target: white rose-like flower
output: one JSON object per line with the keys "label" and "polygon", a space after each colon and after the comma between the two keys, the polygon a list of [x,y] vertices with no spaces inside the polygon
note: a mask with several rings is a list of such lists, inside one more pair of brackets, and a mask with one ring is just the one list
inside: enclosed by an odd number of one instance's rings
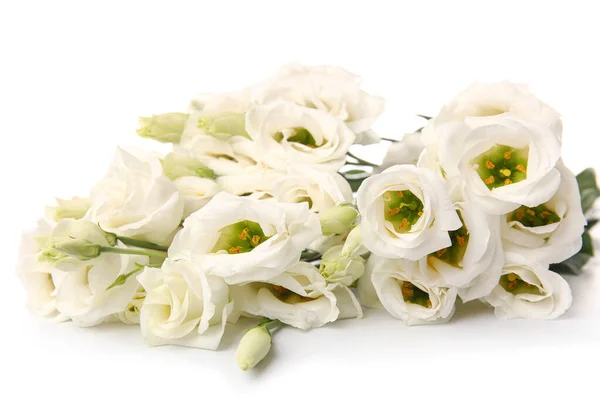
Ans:
{"label": "white rose-like flower", "polygon": [[361,226],[364,246],[375,254],[390,258],[403,258],[417,260],[430,253],[451,246],[451,241],[448,233],[461,227],[461,222],[453,206],[448,193],[441,180],[428,170],[410,165],[397,165],[365,180],[358,190],[357,199],[358,208],[362,217]]}
{"label": "white rose-like flower", "polygon": [[409,325],[415,325],[445,322],[451,318],[454,312],[457,293],[456,288],[440,287],[432,287],[425,284],[423,278],[419,273],[417,262],[404,259],[388,259],[372,254],[366,265],[366,270],[363,276],[358,280],[358,290],[361,302],[368,307],[377,308],[385,308],[391,315]]}
{"label": "white rose-like flower", "polygon": [[292,203],[308,202],[310,206],[310,210],[314,212],[321,212],[332,208],[343,203],[352,203],[353,199],[352,190],[349,184],[340,174],[333,172],[321,171],[308,167],[292,169],[278,180],[272,183],[274,196],[278,201]]}
{"label": "white rose-like flower", "polygon": [[258,199],[269,199],[274,197],[274,193],[275,188],[274,183],[284,179],[286,175],[283,171],[273,169],[259,165],[246,166],[244,169],[233,174],[222,176],[217,178],[217,182],[221,190],[239,196],[249,196]]}
{"label": "white rose-like flower", "polygon": [[502,235],[506,251],[520,254],[530,262],[545,264],[558,263],[564,261],[578,252],[582,245],[582,235],[587,222],[582,210],[581,201],[577,181],[573,173],[560,162],[556,167],[561,175],[561,183],[555,195],[545,203],[532,207],[522,206],[502,218]]}
{"label": "white rose-like flower", "polygon": [[437,146],[439,161],[445,173],[450,177],[460,175],[464,181],[467,195],[487,213],[499,215],[512,211],[521,205],[534,206],[547,201],[554,195],[560,183],[560,174],[556,168],[560,155],[560,143],[545,125],[527,123],[501,116],[486,118],[488,125],[481,125],[474,128],[465,123],[446,123],[442,128]]}
{"label": "white rose-like flower", "polygon": [[389,147],[380,167],[379,170],[384,170],[392,166],[406,164],[416,165],[419,159],[420,154],[424,150],[425,146],[422,141],[420,133],[406,133],[399,142],[392,143]]}
{"label": "white rose-like flower", "polygon": [[256,143],[256,152],[261,161],[274,168],[281,169],[286,169],[297,164],[304,165],[309,165],[315,168],[335,172],[345,164],[346,154],[349,148],[354,142],[355,134],[345,126],[343,122],[322,111],[302,106],[289,102],[277,102],[277,103],[254,107],[246,115],[246,128],[250,136]]}
{"label": "white rose-like flower", "polygon": [[213,276],[207,276],[200,266],[185,258],[176,259],[168,258],[160,269],[146,268],[137,278],[147,293],[140,315],[140,325],[144,339],[151,346],[170,344],[216,350],[223,334],[228,317],[234,304],[229,302],[229,289],[223,279]]}
{"label": "white rose-like flower", "polygon": [[231,291],[237,311],[247,315],[265,317],[279,320],[284,323],[300,329],[308,329],[320,327],[341,318],[362,317],[362,310],[352,292],[346,287],[342,285],[328,285],[315,266],[305,262],[299,262],[292,268],[280,275],[264,281],[247,283],[243,285],[232,286]]}
{"label": "white rose-like flower", "polygon": [[426,284],[438,286],[450,286],[460,288],[459,293],[463,301],[469,301],[489,294],[497,284],[504,264],[504,256],[500,231],[500,217],[483,213],[479,208],[468,202],[456,202],[455,206],[463,223],[459,229],[450,232],[451,246],[436,251],[419,260],[420,271]]}
{"label": "white rose-like flower", "polygon": [[369,129],[384,110],[384,100],[380,97],[370,95],[359,88],[361,78],[339,67],[327,66],[315,66],[309,67],[294,63],[283,67],[270,79],[253,89],[253,97],[255,103],[263,104],[281,100],[290,101],[303,106],[317,109],[328,113],[345,122],[349,129],[356,133],[356,144],[370,144],[379,142],[379,136]]}
{"label": "white rose-like flower", "polygon": [[423,135],[428,143],[436,140],[438,134],[437,129],[445,123],[454,121],[463,122],[469,119],[475,119],[485,121],[488,117],[499,115],[519,118],[524,121],[545,125],[560,141],[562,133],[562,123],[560,115],[549,106],[541,101],[532,94],[525,85],[505,81],[493,83],[477,83],[473,84],[443,107],[437,116],[429,121],[428,125],[423,129]]}
{"label": "white rose-like flower", "polygon": [[183,229],[177,234],[169,251],[169,258],[189,258],[202,267],[208,274],[223,277],[228,284],[265,280],[275,277],[296,264],[307,245],[321,235],[321,230],[318,217],[309,211],[307,204],[292,204],[262,201],[221,192],[214,197],[207,205],[186,219]]}
{"label": "white rose-like flower", "polygon": [[498,286],[484,300],[494,307],[496,316],[502,319],[520,318],[543,319],[554,319],[563,314],[570,306],[572,302],[571,290],[567,282],[558,274],[549,270],[547,265],[531,263],[522,256],[514,253],[506,253],[506,262]]}
{"label": "white rose-like flower", "polygon": [[43,220],[39,220],[37,226],[34,230],[23,233],[19,253],[19,259],[17,269],[17,274],[26,290],[28,307],[31,311],[37,315],[50,318],[55,321],[63,321],[69,318],[59,312],[56,307],[56,292],[66,273],[54,267],[52,263],[42,262],[38,259],[39,255],[47,245],[47,239],[52,231],[52,227],[49,222]]}
{"label": "white rose-like flower", "polygon": [[183,213],[183,202],[176,187],[163,173],[160,161],[151,155],[146,156],[147,160],[143,160],[119,148],[106,176],[93,187],[90,197],[91,206],[84,219],[98,223],[103,230],[122,236],[145,240],[158,244],[168,245],[174,233],[181,221]]}
{"label": "white rose-like flower", "polygon": [[210,201],[210,199],[220,191],[219,185],[214,180],[206,178],[202,178],[194,176],[186,176],[175,179],[173,182],[183,199],[184,207],[183,218],[185,219],[194,212],[200,209]]}

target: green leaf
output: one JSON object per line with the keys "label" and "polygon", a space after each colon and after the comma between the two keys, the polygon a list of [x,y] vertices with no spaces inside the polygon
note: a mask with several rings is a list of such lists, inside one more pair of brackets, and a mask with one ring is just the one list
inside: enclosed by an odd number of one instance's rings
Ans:
{"label": "green leaf", "polygon": [[341,174],[345,176],[348,175],[356,175],[369,174],[369,172],[364,170],[354,169],[352,170],[345,171]]}
{"label": "green leaf", "polygon": [[432,119],[432,117],[419,114],[416,114],[417,116],[422,118],[428,120]]}
{"label": "green leaf", "polygon": [[583,267],[594,255],[593,240],[587,229],[582,236],[583,241],[581,250],[576,254],[568,259],[560,263],[551,265],[550,269],[558,273],[568,273],[578,275],[581,271]]}
{"label": "green leaf", "polygon": [[596,179],[596,174],[593,168],[589,168],[577,175],[577,180],[581,197],[582,207],[584,213],[590,210],[598,197],[600,197],[600,190],[598,187]]}

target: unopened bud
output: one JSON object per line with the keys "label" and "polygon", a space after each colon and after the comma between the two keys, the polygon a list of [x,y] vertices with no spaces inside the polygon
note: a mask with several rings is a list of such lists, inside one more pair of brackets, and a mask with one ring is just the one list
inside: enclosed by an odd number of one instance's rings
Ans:
{"label": "unopened bud", "polygon": [[236,354],[236,359],[239,366],[242,370],[250,369],[256,366],[267,355],[270,350],[272,342],[271,332],[264,326],[258,326],[247,331],[240,341]]}
{"label": "unopened bud", "polygon": [[84,239],[67,239],[62,241],[58,242],[53,245],[54,249],[55,249],[67,255],[78,259],[84,261],[92,259],[98,257],[101,253],[101,246]]}
{"label": "unopened bud", "polygon": [[204,130],[208,134],[216,137],[220,139],[226,139],[232,136],[240,136],[249,137],[245,125],[245,114],[241,113],[227,112],[218,113],[203,115],[198,118],[197,127]]}
{"label": "unopened bud", "polygon": [[349,205],[339,205],[319,213],[323,236],[324,235],[343,234],[349,229],[350,229],[358,214],[358,211],[353,207]]}
{"label": "unopened bud", "polygon": [[320,273],[329,283],[340,283],[346,286],[349,286],[364,274],[365,266],[364,267],[365,261],[361,256],[344,256],[342,253],[343,246],[339,245],[331,248],[323,254],[320,266]]}
{"label": "unopened bud", "polygon": [[46,212],[47,217],[57,222],[64,219],[82,219],[90,207],[90,202],[88,198],[74,197],[71,199],[64,199],[56,198],[57,206],[51,207],[47,207]]}
{"label": "unopened bud", "polygon": [[214,171],[206,166],[195,158],[183,154],[173,153],[168,153],[163,160],[163,169],[165,174],[169,179],[174,180],[181,177],[188,176],[195,176],[205,178],[214,179],[215,177]]}
{"label": "unopened bud", "polygon": [[139,136],[156,140],[160,142],[169,143],[179,143],[182,134],[189,116],[187,113],[164,113],[166,114],[153,115],[150,117],[139,117],[140,128],[136,131]]}

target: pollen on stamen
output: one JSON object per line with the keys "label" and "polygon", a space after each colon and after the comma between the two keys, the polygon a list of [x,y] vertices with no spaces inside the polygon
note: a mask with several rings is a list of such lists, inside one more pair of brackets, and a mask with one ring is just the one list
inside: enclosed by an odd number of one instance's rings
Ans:
{"label": "pollen on stamen", "polygon": [[465,238],[462,236],[457,236],[456,238],[458,243],[460,247],[464,247],[465,245]]}
{"label": "pollen on stamen", "polygon": [[396,191],[396,195],[401,198],[405,197],[404,196],[404,193],[401,191]]}
{"label": "pollen on stamen", "polygon": [[414,295],[414,291],[412,289],[406,288],[403,287],[401,290],[404,296],[412,297]]}
{"label": "pollen on stamen", "polygon": [[524,215],[524,211],[521,209],[517,212],[516,217],[518,221],[521,221],[523,219]]}
{"label": "pollen on stamen", "polygon": [[511,152],[505,152],[503,156],[505,158],[503,159],[509,160],[511,157]]}
{"label": "pollen on stamen", "polygon": [[241,240],[247,240],[248,236],[248,232],[249,230],[247,227],[243,229],[238,236]]}
{"label": "pollen on stamen", "polygon": [[507,285],[507,288],[511,290],[515,288],[517,284],[517,281],[515,280],[511,282]]}
{"label": "pollen on stamen", "polygon": [[447,251],[447,248],[443,248],[445,249],[438,250],[436,253],[437,256],[440,257],[444,255]]}
{"label": "pollen on stamen", "polygon": [[431,300],[427,300],[427,303],[426,301],[427,308],[431,308],[432,307],[432,303]]}
{"label": "pollen on stamen", "polygon": [[495,166],[490,160],[486,160],[485,164],[486,168],[490,169],[494,169],[495,167]]}
{"label": "pollen on stamen", "polygon": [[394,215],[398,213],[399,213],[400,209],[401,208],[397,207],[396,208],[389,210],[387,213],[389,216]]}
{"label": "pollen on stamen", "polygon": [[241,246],[236,246],[228,249],[228,253],[233,254],[239,254],[239,253],[242,248]]}
{"label": "pollen on stamen", "polygon": [[405,218],[404,217],[400,225],[399,226],[399,227],[401,230],[406,228],[409,224],[408,220]]}
{"label": "pollen on stamen", "polygon": [[422,216],[423,215],[423,211],[419,211],[417,214],[419,215],[417,216]]}
{"label": "pollen on stamen", "polygon": [[511,273],[507,275],[507,279],[511,282],[515,281],[517,279],[517,275],[513,273]]}
{"label": "pollen on stamen", "polygon": [[490,185],[494,183],[495,181],[495,180],[494,176],[491,176],[484,180],[484,182],[485,184]]}
{"label": "pollen on stamen", "polygon": [[523,173],[526,173],[526,169],[522,164],[518,164],[516,167],[517,170]]}
{"label": "pollen on stamen", "polygon": [[505,179],[504,183],[505,187],[507,185],[509,185],[513,183],[510,179],[506,178],[508,179]]}
{"label": "pollen on stamen", "polygon": [[543,219],[547,219],[550,215],[550,212],[548,211],[544,211],[540,213],[540,215]]}
{"label": "pollen on stamen", "polygon": [[257,246],[259,244],[260,240],[260,236],[256,235],[254,235],[253,237],[252,235],[251,241],[254,246]]}
{"label": "pollen on stamen", "polygon": [[288,290],[287,289],[281,286],[277,285],[273,285],[273,288],[276,292],[280,293],[284,293]]}
{"label": "pollen on stamen", "polygon": [[536,214],[534,213],[536,212],[530,209],[529,209],[525,212],[531,216],[535,216]]}

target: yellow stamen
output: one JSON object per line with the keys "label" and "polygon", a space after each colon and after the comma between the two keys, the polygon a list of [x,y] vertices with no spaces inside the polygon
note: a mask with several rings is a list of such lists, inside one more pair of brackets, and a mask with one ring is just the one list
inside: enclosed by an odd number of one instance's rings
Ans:
{"label": "yellow stamen", "polygon": [[244,228],[238,236],[241,240],[247,240],[248,236],[248,231],[250,230],[246,227],[247,228]]}
{"label": "yellow stamen", "polygon": [[399,227],[401,230],[406,228],[409,224],[408,220],[405,218],[404,217]]}
{"label": "yellow stamen", "polygon": [[507,279],[511,282],[515,281],[517,279],[517,275],[513,273],[509,273],[507,276]]}
{"label": "yellow stamen", "polygon": [[418,216],[422,216],[423,215],[423,211],[419,211],[418,214]]}
{"label": "yellow stamen", "polygon": [[277,285],[273,285],[273,289],[278,293],[284,293],[288,290],[287,289],[281,286]]}
{"label": "yellow stamen", "polygon": [[389,209],[388,214],[389,216],[397,214],[400,210],[400,208],[398,207],[395,208],[390,210]]}
{"label": "yellow stamen", "polygon": [[507,285],[507,288],[511,290],[515,288],[517,284],[517,281],[516,280],[511,282]]}
{"label": "yellow stamen", "polygon": [[234,246],[236,247],[232,247],[227,251],[231,254],[238,254],[242,248],[241,246]]}
{"label": "yellow stamen", "polygon": [[465,245],[465,238],[461,236],[457,236],[457,238],[456,238],[458,243],[460,247],[464,247]]}
{"label": "yellow stamen", "polygon": [[495,168],[495,166],[490,160],[486,160],[485,164],[486,168],[491,169]]}
{"label": "yellow stamen", "polygon": [[259,244],[260,240],[260,236],[256,235],[254,235],[253,237],[252,235],[251,241],[254,246],[257,246]]}
{"label": "yellow stamen", "polygon": [[401,198],[405,197],[404,196],[403,192],[401,191],[396,191],[396,195]]}
{"label": "yellow stamen", "polygon": [[438,257],[440,257],[444,255],[447,252],[447,248],[443,248],[445,249],[438,250],[436,253]]}
{"label": "yellow stamen", "polygon": [[532,216],[533,216],[537,215],[534,213],[536,212],[530,209],[529,209],[525,212],[528,212],[526,213]]}
{"label": "yellow stamen", "polygon": [[540,215],[543,219],[547,219],[548,217],[551,213],[548,211],[544,211],[540,213]]}
{"label": "yellow stamen", "polygon": [[494,183],[495,181],[495,180],[494,176],[491,176],[484,180],[484,182],[485,184],[490,185]]}
{"label": "yellow stamen", "polygon": [[516,167],[516,169],[523,173],[526,173],[526,169],[522,164],[518,164]]}
{"label": "yellow stamen", "polygon": [[505,152],[504,155],[504,159],[509,160],[511,157],[511,152]]}
{"label": "yellow stamen", "polygon": [[518,221],[521,221],[523,219],[524,215],[524,210],[521,209],[517,212],[516,217]]}
{"label": "yellow stamen", "polygon": [[509,177],[511,175],[511,171],[508,169],[502,169],[501,168],[500,173],[503,175],[507,177]]}
{"label": "yellow stamen", "polygon": [[510,179],[506,178],[508,179],[505,179],[504,183],[505,187],[507,185],[509,185],[513,183]]}
{"label": "yellow stamen", "polygon": [[431,300],[428,299],[426,303],[427,304],[427,308],[431,308],[432,306]]}

